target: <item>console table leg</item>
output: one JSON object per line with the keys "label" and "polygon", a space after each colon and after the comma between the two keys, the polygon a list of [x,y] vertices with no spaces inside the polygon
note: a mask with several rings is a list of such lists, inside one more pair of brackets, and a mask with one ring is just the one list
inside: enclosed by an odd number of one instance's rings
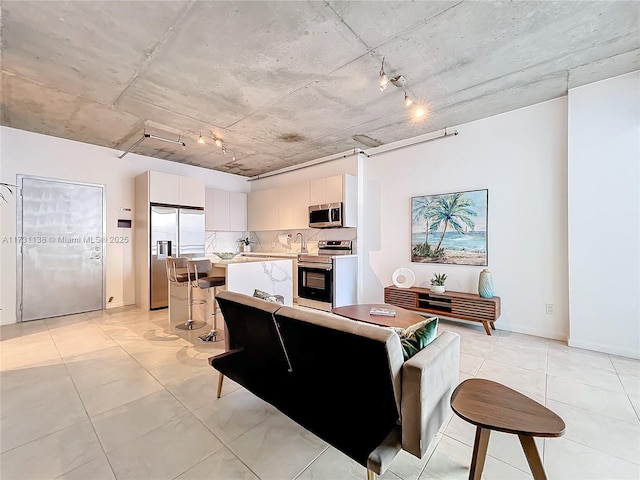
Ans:
{"label": "console table leg", "polygon": [[469,480],[481,480],[483,470],[486,457],[487,450],[490,434],[490,430],[479,427],[477,427],[476,432],[473,452],[469,476]]}
{"label": "console table leg", "polygon": [[518,436],[533,475],[534,480],[547,480],[547,478],[539,455],[533,436],[520,434]]}
{"label": "console table leg", "polygon": [[493,321],[492,321],[490,322],[489,322],[492,329],[495,330],[496,330],[495,325]]}
{"label": "console table leg", "polygon": [[491,334],[488,323],[487,321],[482,321],[482,324],[484,328],[487,335],[491,336]]}

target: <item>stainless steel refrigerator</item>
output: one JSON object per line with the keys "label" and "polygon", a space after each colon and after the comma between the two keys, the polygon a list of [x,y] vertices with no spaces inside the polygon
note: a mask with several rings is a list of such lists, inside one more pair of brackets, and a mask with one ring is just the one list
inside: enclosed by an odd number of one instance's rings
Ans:
{"label": "stainless steel refrigerator", "polygon": [[150,305],[151,309],[167,308],[168,304],[168,282],[166,270],[166,260],[168,256],[177,257],[202,257],[205,253],[205,223],[204,210],[184,207],[180,208],[152,205],[150,220],[151,240],[150,251]]}

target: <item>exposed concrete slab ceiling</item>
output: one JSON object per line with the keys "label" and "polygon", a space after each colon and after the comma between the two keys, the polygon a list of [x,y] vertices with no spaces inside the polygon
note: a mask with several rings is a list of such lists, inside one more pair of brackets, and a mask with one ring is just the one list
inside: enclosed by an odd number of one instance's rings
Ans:
{"label": "exposed concrete slab ceiling", "polygon": [[[175,139],[179,136],[188,144],[186,150],[165,142],[145,140],[133,151],[146,155],[251,176],[336,153],[409,138],[562,96],[571,88],[640,69],[640,7],[638,1],[540,1],[442,1],[282,2],[148,1],[43,2],[2,0],[2,125],[125,150],[146,132]],[[404,107],[402,90],[390,85],[384,93],[378,90],[378,74],[383,55],[387,74],[405,76],[408,95],[427,104],[429,115],[421,122],[411,121],[410,110]],[[224,140],[227,156],[211,143],[214,135]],[[197,144],[199,132],[208,144]]]}

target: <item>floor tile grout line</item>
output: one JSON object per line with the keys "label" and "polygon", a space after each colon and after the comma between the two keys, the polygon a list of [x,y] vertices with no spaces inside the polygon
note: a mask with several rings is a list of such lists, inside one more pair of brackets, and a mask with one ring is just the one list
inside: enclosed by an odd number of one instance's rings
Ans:
{"label": "floor tile grout line", "polygon": [[573,409],[579,410],[586,414],[595,415],[604,417],[607,419],[616,421],[624,423],[632,426],[636,426],[640,425],[640,419],[636,422],[631,422],[620,418],[607,415],[599,411],[597,412],[580,407],[566,402],[566,401],[559,400],[552,398],[547,399],[549,400],[558,403],[562,404]]}
{"label": "floor tile grout line", "polygon": [[322,456],[330,447],[330,446],[327,442],[327,446],[315,457],[304,467],[301,470],[301,471],[296,474],[292,477],[292,480],[295,480],[299,478],[306,470],[310,468],[312,464]]}
{"label": "floor tile grout line", "polygon": [[[486,456],[498,461],[515,469],[529,474],[532,473],[528,470],[524,470],[508,462],[498,458],[488,452],[488,447]],[[470,448],[473,452],[473,441],[471,446],[449,435],[443,433],[443,436],[445,436],[449,439],[456,442],[461,444],[468,448]],[[515,441],[518,441],[517,436],[518,435],[510,434],[508,435],[513,435]],[[470,467],[471,456],[469,456],[468,459]],[[491,443],[491,434],[489,440],[489,446]],[[524,451],[523,456],[524,458]]]}
{"label": "floor tile grout line", "polygon": [[[60,356],[68,376],[71,382],[84,410],[95,437],[114,477],[117,478],[113,467],[102,442],[96,430],[92,419],[81,396],[75,381],[69,370],[68,365],[61,353],[53,335],[50,333],[55,346]],[[85,314],[89,319],[93,324],[93,321],[90,316]],[[84,464],[85,465],[97,459],[92,459]],[[45,324],[47,325],[47,329],[50,331],[48,324],[45,319]],[[73,469],[67,472],[63,472],[63,475],[76,469]]]}

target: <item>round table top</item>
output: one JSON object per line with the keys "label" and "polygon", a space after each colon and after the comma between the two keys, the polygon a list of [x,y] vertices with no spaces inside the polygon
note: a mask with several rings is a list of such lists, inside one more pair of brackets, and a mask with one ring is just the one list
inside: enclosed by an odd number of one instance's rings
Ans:
{"label": "round table top", "polygon": [[[358,305],[351,305],[333,308],[332,313],[355,320],[382,326],[393,327],[406,328],[419,322],[423,321],[425,317],[417,313],[395,306],[387,304],[362,304]],[[371,315],[370,310],[374,307],[383,308],[395,311],[396,316]]]}
{"label": "round table top", "polygon": [[508,433],[530,435],[536,437],[558,437],[563,435],[565,430],[565,423],[559,416],[544,406],[524,395],[503,385],[489,380],[473,378],[463,381],[454,391],[451,398],[451,407],[456,414],[468,422],[480,427]]}

